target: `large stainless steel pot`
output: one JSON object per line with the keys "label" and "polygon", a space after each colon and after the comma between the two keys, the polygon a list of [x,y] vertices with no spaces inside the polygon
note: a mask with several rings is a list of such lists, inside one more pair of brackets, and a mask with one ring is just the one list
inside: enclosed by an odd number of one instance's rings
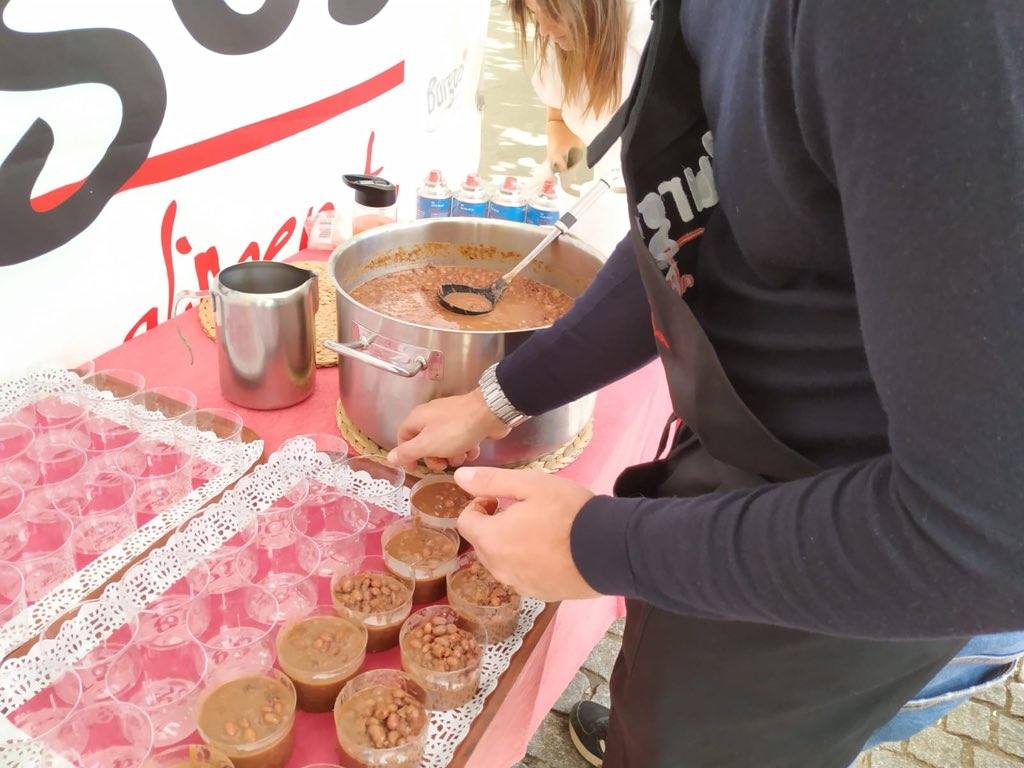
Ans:
{"label": "large stainless steel pot", "polygon": [[[528,225],[494,220],[453,218],[425,220],[379,228],[364,233],[339,246],[330,256],[329,271],[337,293],[338,344],[327,344],[342,356],[338,369],[341,401],[351,421],[378,444],[389,449],[395,445],[398,426],[415,406],[439,397],[472,391],[483,371],[518,347],[536,330],[497,332],[437,329],[386,316],[354,301],[349,292],[368,279],[422,264],[471,265],[506,271],[543,238],[547,231]],[[524,463],[567,443],[581,430],[594,411],[592,395],[525,423],[502,441],[484,443],[478,464],[503,465]],[[562,235],[523,275],[560,289],[574,297],[580,296],[602,265],[599,253],[571,235]]]}

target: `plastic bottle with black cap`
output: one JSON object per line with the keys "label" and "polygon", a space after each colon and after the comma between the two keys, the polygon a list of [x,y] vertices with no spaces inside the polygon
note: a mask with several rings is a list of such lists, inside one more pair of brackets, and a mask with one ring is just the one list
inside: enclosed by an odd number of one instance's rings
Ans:
{"label": "plastic bottle with black cap", "polygon": [[352,232],[356,234],[375,227],[393,223],[397,220],[397,186],[381,177],[358,174],[347,174],[342,177],[345,184],[354,190],[354,199],[352,217]]}

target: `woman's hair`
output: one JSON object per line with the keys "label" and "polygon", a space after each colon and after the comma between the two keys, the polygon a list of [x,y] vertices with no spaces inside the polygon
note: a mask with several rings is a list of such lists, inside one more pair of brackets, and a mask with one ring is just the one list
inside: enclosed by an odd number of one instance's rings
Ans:
{"label": "woman's hair", "polygon": [[[629,11],[624,0],[536,0],[538,6],[546,13],[566,26],[573,45],[570,52],[554,46],[560,76],[566,101],[581,105],[586,113],[597,115],[616,108],[620,102],[622,90],[622,72],[629,22]],[[534,20],[524,0],[509,0],[509,8],[524,55],[527,48],[527,28]],[[538,35],[535,43],[538,62],[544,61],[550,41]]]}

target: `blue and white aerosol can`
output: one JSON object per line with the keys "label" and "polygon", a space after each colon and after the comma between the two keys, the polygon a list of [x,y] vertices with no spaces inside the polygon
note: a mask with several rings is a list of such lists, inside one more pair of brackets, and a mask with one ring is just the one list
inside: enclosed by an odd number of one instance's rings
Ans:
{"label": "blue and white aerosol can", "polygon": [[539,192],[531,199],[527,210],[526,219],[527,223],[540,226],[547,225],[552,225],[558,220],[560,215],[558,201],[557,187],[554,179],[546,179]]}
{"label": "blue and white aerosol can", "polygon": [[478,174],[470,174],[466,178],[461,187],[454,195],[451,208],[451,217],[472,217],[483,218],[487,216],[488,208],[488,195]]}
{"label": "blue and white aerosol can", "polygon": [[491,199],[488,214],[488,218],[519,222],[526,222],[527,202],[522,192],[521,183],[516,177],[507,176]]}
{"label": "blue and white aerosol can", "polygon": [[452,198],[452,192],[446,184],[442,173],[436,169],[430,171],[417,191],[417,211],[416,215],[417,219],[440,218],[451,216]]}

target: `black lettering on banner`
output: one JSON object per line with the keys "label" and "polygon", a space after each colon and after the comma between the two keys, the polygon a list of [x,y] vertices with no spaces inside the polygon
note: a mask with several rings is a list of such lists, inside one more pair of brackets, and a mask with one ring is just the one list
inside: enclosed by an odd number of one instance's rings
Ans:
{"label": "black lettering on banner", "polygon": [[347,25],[358,25],[368,21],[379,13],[387,4],[389,0],[329,0],[328,10],[332,18],[339,23]]}
{"label": "black lettering on banner", "polygon": [[258,10],[250,14],[240,13],[231,8],[222,0],[173,0],[174,7],[182,23],[191,36],[202,46],[216,53],[226,55],[241,55],[263,50],[280,38],[291,23],[299,4],[299,0],[266,0]]}
{"label": "black lettering on banner", "polygon": [[86,229],[94,221],[111,198],[147,158],[166,109],[166,89],[163,74],[155,57],[138,38],[122,30],[96,28],[28,34],[10,29],[3,23],[3,14],[10,0],[0,0],[0,90],[23,92],[87,83],[100,83],[110,86],[119,96],[122,106],[121,124],[111,144],[80,187],[56,207],[39,213],[31,205],[32,189],[55,143],[52,127],[41,118],[34,121],[0,165],[0,267],[25,262],[61,246]]}

